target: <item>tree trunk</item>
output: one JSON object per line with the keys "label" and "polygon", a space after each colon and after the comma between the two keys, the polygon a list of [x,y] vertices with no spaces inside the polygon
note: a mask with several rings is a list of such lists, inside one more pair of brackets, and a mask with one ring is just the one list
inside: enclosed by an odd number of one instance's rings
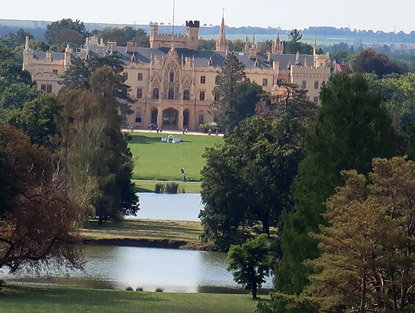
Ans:
{"label": "tree trunk", "polygon": [[359,312],[361,313],[365,313],[365,307],[366,289],[366,274],[364,274],[362,278],[361,287],[361,297],[360,308]]}
{"label": "tree trunk", "polygon": [[268,218],[264,218],[262,222],[263,224],[263,231],[266,235],[267,233],[268,238],[270,238],[269,222]]}
{"label": "tree trunk", "polygon": [[98,225],[102,226],[104,222],[103,211],[99,202],[96,206],[96,211],[98,218]]}
{"label": "tree trunk", "polygon": [[257,285],[255,282],[252,286],[252,297],[253,299],[257,299]]}

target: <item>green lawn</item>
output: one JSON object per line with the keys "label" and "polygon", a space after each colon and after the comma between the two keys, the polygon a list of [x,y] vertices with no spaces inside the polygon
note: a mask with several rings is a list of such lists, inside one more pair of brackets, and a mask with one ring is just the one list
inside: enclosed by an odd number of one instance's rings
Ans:
{"label": "green lawn", "polygon": [[252,300],[248,294],[240,295],[218,294],[184,294],[124,291],[46,287],[14,286],[9,286],[0,291],[0,313],[16,313],[24,312],[37,313],[52,312],[67,313],[71,312],[94,313],[129,313],[133,312],[146,313],[223,313],[253,313],[258,302]]}
{"label": "green lawn", "polygon": [[169,136],[167,131],[161,134],[153,133],[133,133],[129,145],[135,161],[135,165],[133,175],[133,179],[147,180],[182,181],[184,176],[180,173],[180,168],[184,168],[188,180],[195,181],[200,181],[200,172],[206,161],[202,158],[202,154],[205,150],[205,147],[212,146],[217,143],[223,143],[223,138],[219,136],[187,135],[175,135],[173,136],[181,138],[182,142],[178,143],[169,143],[161,142],[161,138]]}

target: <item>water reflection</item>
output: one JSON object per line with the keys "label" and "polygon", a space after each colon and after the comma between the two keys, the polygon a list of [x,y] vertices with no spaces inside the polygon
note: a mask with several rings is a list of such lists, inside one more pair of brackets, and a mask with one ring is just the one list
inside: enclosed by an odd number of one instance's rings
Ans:
{"label": "water reflection", "polygon": [[199,221],[198,214],[203,207],[200,194],[167,194],[145,193],[138,193],[140,200],[140,210],[138,213],[137,217],[127,217],[133,219],[135,218],[146,219],[182,220],[189,221]]}
{"label": "water reflection", "polygon": [[[23,272],[16,275],[8,275],[5,270],[0,270],[0,279],[5,279],[13,282],[67,285],[96,288],[124,289],[129,286],[135,288],[140,287],[148,291],[153,291],[157,288],[162,288],[167,292],[200,292],[214,289],[217,293],[220,289],[233,290],[241,288],[232,279],[232,275],[226,271],[227,262],[225,253],[147,248],[103,246],[86,246],[84,252],[87,262],[84,272],[79,271],[71,272],[69,277],[57,269],[50,271],[49,277],[45,277],[46,273],[42,271],[42,276],[38,277],[33,274]],[[263,287],[272,288],[271,278]]]}

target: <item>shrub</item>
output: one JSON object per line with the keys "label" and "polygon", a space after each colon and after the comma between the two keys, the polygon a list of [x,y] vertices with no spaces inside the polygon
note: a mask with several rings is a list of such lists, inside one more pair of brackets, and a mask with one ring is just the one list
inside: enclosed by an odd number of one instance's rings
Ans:
{"label": "shrub", "polygon": [[165,189],[166,193],[171,194],[176,194],[178,193],[178,189],[179,185],[178,183],[170,182],[171,183],[167,183]]}
{"label": "shrub", "polygon": [[129,286],[128,287],[127,286],[125,290],[128,291],[133,291],[133,288]]}
{"label": "shrub", "polygon": [[143,288],[142,287],[138,287],[137,286],[136,291],[143,291]]}
{"label": "shrub", "polygon": [[163,292],[163,288],[157,287],[159,288],[156,288],[155,292]]}
{"label": "shrub", "polygon": [[155,186],[155,193],[164,193],[165,191],[165,184],[161,183],[157,183]]}

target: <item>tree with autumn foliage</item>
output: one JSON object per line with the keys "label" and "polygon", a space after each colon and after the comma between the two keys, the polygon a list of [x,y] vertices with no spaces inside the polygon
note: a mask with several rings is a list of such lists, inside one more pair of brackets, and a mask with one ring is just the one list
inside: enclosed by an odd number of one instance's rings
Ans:
{"label": "tree with autumn foliage", "polygon": [[415,163],[402,157],[397,157],[390,159],[374,159],[372,172],[366,177],[353,170],[342,173],[346,180],[346,185],[338,189],[328,202],[328,210],[325,216],[330,226],[321,226],[321,234],[316,235],[322,255],[310,263],[315,272],[310,278],[312,283],[307,293],[314,298],[314,302],[319,311],[352,312],[412,312],[415,308],[415,241]]}
{"label": "tree with autumn foliage", "polygon": [[45,265],[55,264],[72,268],[81,268],[82,264],[79,249],[75,244],[78,240],[76,225],[81,213],[79,207],[65,196],[67,181],[53,165],[52,155],[45,149],[33,146],[25,135],[11,126],[0,125],[0,268],[7,267],[13,272],[24,265],[38,267]]}

